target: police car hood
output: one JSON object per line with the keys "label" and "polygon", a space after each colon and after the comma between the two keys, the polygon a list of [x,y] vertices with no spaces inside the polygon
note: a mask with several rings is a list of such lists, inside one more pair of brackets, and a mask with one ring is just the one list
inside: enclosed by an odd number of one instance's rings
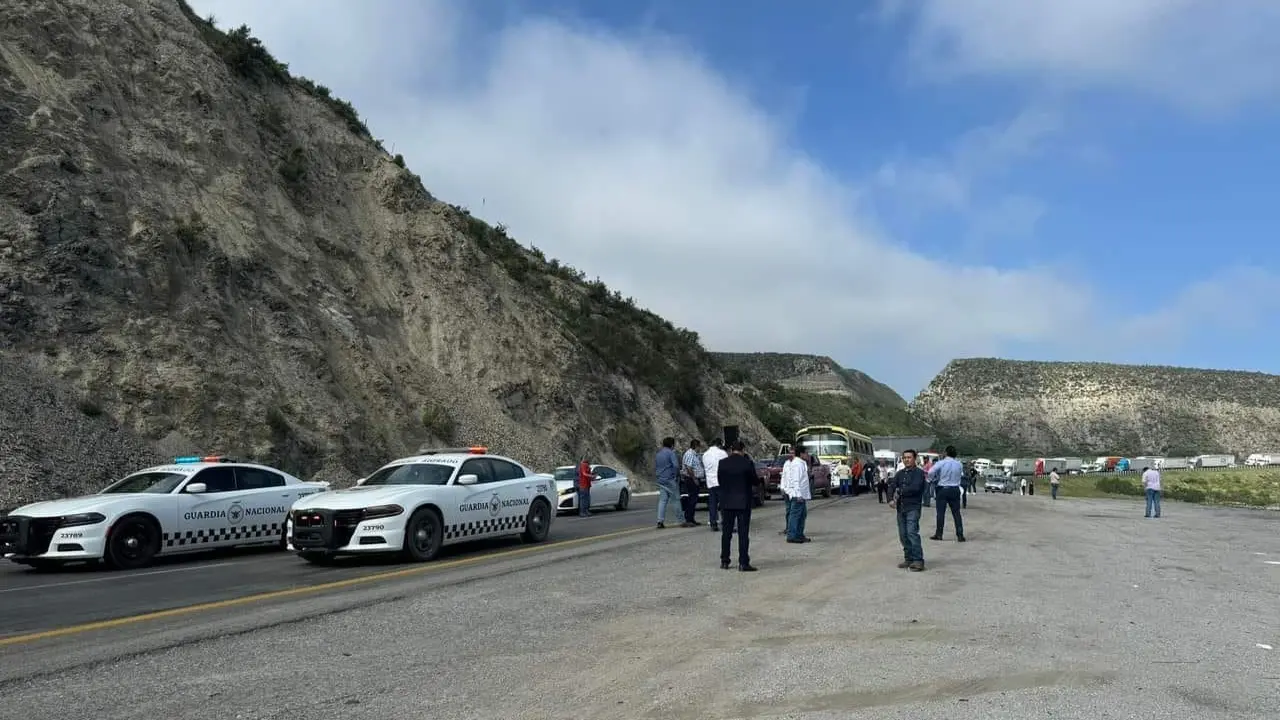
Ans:
{"label": "police car hood", "polygon": [[140,497],[155,498],[156,494],[122,493],[120,494],[99,494],[56,500],[33,503],[15,509],[9,514],[36,517],[54,517],[92,512],[108,513],[123,506],[134,507]]}
{"label": "police car hood", "polygon": [[381,485],[379,486],[358,486],[340,490],[317,493],[300,498],[293,504],[292,509],[297,510],[323,509],[334,510],[361,509],[374,506],[398,503],[407,497],[417,496],[435,486],[413,485]]}

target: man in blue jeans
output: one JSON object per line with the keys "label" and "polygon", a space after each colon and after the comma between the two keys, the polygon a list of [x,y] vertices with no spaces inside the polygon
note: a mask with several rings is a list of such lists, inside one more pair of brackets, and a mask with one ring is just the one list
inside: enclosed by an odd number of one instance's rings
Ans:
{"label": "man in blue jeans", "polygon": [[807,516],[807,501],[812,497],[810,485],[810,464],[807,449],[801,447],[783,466],[780,486],[788,498],[787,536],[786,543],[806,543],[811,540],[805,535],[805,523]]}
{"label": "man in blue jeans", "polygon": [[1141,475],[1146,497],[1146,518],[1159,518],[1161,514],[1161,479],[1159,471],[1153,468],[1144,467]]}
{"label": "man in blue jeans", "polygon": [[924,494],[928,485],[924,471],[916,465],[917,456],[914,450],[909,449],[902,453],[903,468],[898,471],[890,483],[891,498],[890,507],[896,509],[899,535],[904,553],[904,560],[897,566],[916,572],[925,570],[922,541],[919,532],[919,525]]}
{"label": "man in blue jeans", "polygon": [[657,529],[665,528],[666,513],[669,506],[678,513],[680,509],[680,470],[681,462],[674,451],[675,437],[667,437],[662,440],[662,447],[657,453],[655,460],[655,471],[659,495],[657,506]]}

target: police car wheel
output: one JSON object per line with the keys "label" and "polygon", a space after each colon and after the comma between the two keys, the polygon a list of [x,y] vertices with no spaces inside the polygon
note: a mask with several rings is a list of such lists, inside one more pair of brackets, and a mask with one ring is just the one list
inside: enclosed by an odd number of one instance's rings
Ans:
{"label": "police car wheel", "polygon": [[154,520],[143,515],[129,515],[116,522],[109,535],[104,559],[109,567],[116,569],[133,569],[148,566],[160,549],[160,531]]}
{"label": "police car wheel", "polygon": [[439,513],[429,508],[421,508],[412,515],[406,525],[403,554],[409,560],[423,562],[433,560],[441,549],[443,537],[443,524]]}
{"label": "police car wheel", "polygon": [[621,511],[627,510],[629,505],[629,491],[623,489],[620,494],[616,506],[616,510]]}
{"label": "police car wheel", "polygon": [[537,543],[545,541],[549,533],[550,523],[550,509],[548,503],[539,497],[531,506],[526,519],[525,529],[522,535],[524,542]]}

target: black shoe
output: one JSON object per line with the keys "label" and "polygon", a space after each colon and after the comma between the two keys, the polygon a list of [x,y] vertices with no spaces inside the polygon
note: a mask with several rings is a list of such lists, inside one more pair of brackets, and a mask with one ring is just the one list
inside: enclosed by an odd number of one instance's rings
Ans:
{"label": "black shoe", "polygon": [[720,564],[720,569],[725,570],[729,569],[731,563],[723,561]]}
{"label": "black shoe", "polygon": [[787,538],[785,542],[795,544],[801,544],[807,541],[804,539],[799,539]]}
{"label": "black shoe", "polygon": [[943,538],[940,534],[936,534],[931,536],[930,535],[929,539],[939,541],[943,539]]}
{"label": "black shoe", "polygon": [[956,541],[961,543],[966,542],[966,540],[964,536],[958,536]]}
{"label": "black shoe", "polygon": [[713,532],[719,532],[720,528],[718,524],[712,524],[709,529]]}
{"label": "black shoe", "polygon": [[695,524],[688,521],[685,521],[681,523],[681,527],[686,528],[693,527],[694,525]]}
{"label": "black shoe", "polygon": [[662,522],[658,522],[656,525],[656,529],[664,529],[666,525]]}
{"label": "black shoe", "polygon": [[749,564],[748,565],[740,566],[739,569],[740,572],[753,572],[757,571],[757,568]]}

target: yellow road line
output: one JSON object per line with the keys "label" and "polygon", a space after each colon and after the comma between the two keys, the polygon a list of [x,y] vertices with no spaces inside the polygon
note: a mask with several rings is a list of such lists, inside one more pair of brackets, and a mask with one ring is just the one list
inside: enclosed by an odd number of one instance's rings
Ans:
{"label": "yellow road line", "polygon": [[131,625],[153,620],[176,617],[207,611],[235,607],[257,602],[308,595],[366,584],[378,581],[405,577],[472,565],[488,560],[521,556],[563,547],[625,536],[642,532],[653,532],[652,527],[643,527],[586,537],[441,562],[427,564],[324,583],[274,591],[129,616],[0,638],[0,647],[22,644],[42,640]]}

